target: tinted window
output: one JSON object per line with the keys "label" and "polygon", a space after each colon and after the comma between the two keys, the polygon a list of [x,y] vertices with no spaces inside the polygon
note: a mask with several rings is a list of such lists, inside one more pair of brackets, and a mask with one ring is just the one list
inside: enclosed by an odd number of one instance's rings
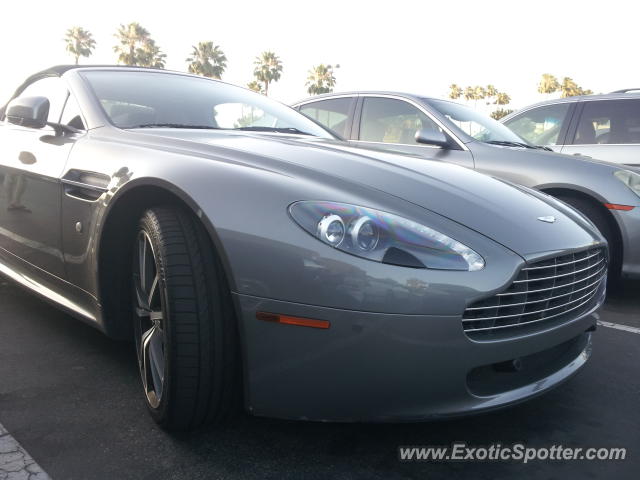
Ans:
{"label": "tinted window", "polygon": [[317,121],[326,127],[337,133],[340,137],[348,138],[350,132],[347,131],[349,124],[348,118],[354,99],[351,97],[347,98],[338,98],[319,101],[302,105],[299,109],[301,112]]}
{"label": "tinted window", "polygon": [[67,125],[80,130],[84,130],[86,128],[81,114],[80,109],[74,96],[73,95],[69,95],[63,111],[60,123]]}
{"label": "tinted window", "polygon": [[580,119],[573,143],[578,144],[640,144],[640,100],[631,99],[629,100],[607,100],[586,102]]}
{"label": "tinted window", "polygon": [[29,85],[19,96],[19,98],[40,96],[48,99],[50,103],[50,107],[48,121],[58,123],[60,119],[61,113],[68,94],[65,84],[59,77],[45,77]]}
{"label": "tinted window", "polygon": [[331,134],[304,116],[292,109],[263,95],[235,86],[198,77],[166,73],[100,70],[81,73],[89,82],[95,95],[113,124],[121,128],[135,128],[141,126],[164,124],[232,129],[253,127],[257,129],[271,128],[294,129],[321,137],[332,138]]}
{"label": "tinted window", "polygon": [[421,129],[428,129],[441,130],[433,121],[414,105],[402,100],[372,97],[364,99],[360,127],[359,139],[363,141],[402,144],[417,144],[415,137],[417,131]]}
{"label": "tinted window", "polygon": [[558,140],[559,134],[570,107],[571,103],[561,103],[552,105],[543,106],[529,110],[504,122],[507,126],[517,134],[532,144],[537,145],[556,145]]}

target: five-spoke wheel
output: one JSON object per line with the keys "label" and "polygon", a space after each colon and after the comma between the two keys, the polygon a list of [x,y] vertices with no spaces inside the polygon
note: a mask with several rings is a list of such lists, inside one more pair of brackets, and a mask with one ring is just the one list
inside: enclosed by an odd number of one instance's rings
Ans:
{"label": "five-spoke wheel", "polygon": [[160,278],[156,257],[148,234],[144,231],[139,231],[134,255],[133,278],[135,307],[134,332],[139,365],[143,386],[149,403],[152,407],[157,408],[162,397],[165,377],[165,329],[163,323],[163,316],[164,302],[159,284]]}

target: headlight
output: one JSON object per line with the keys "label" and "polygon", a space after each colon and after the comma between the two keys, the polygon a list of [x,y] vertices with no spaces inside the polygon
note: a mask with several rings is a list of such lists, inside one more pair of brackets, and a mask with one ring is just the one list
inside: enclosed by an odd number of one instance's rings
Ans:
{"label": "headlight", "polygon": [[640,196],[640,174],[627,170],[619,170],[613,174],[637,195]]}
{"label": "headlight", "polygon": [[485,264],[484,259],[472,249],[453,239],[431,228],[393,214],[369,208],[346,204],[318,201],[299,201],[288,207],[292,218],[306,231],[328,245],[347,253],[378,262],[416,268],[425,268],[447,270],[476,271],[482,269]]}

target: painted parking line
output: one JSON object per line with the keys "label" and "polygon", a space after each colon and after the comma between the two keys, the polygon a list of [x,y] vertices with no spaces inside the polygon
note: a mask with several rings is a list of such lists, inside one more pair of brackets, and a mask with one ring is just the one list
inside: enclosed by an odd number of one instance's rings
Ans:
{"label": "painted parking line", "polygon": [[597,321],[598,325],[601,326],[606,327],[637,334],[640,334],[640,328],[630,326],[626,325],[613,323],[604,321]]}
{"label": "painted parking line", "polygon": [[7,431],[0,423],[0,479],[23,480],[51,480],[50,478],[33,459],[11,435]]}

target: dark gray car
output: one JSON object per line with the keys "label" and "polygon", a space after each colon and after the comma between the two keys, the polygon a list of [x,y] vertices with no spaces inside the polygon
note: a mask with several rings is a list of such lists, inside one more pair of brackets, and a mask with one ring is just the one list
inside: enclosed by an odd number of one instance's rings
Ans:
{"label": "dark gray car", "polygon": [[579,213],[550,197],[453,165],[350,147],[295,110],[246,89],[188,74],[121,67],[57,67],[31,76],[0,115],[0,272],[115,338],[134,338],[145,400],[152,417],[165,428],[185,429],[224,419],[240,404],[255,415],[321,420],[414,420],[472,413],[507,405],[545,392],[578,371],[589,358],[596,313],[606,294],[607,242]]}
{"label": "dark gray car", "polygon": [[319,95],[296,103],[295,108],[336,132],[358,148],[390,150],[460,165],[547,193],[573,206],[589,218],[600,230],[609,241],[611,253],[610,279],[616,281],[622,276],[640,278],[640,170],[630,166],[623,166],[596,160],[553,153],[529,143],[498,122],[485,115],[457,103],[410,94],[381,92],[357,92],[352,93]]}

